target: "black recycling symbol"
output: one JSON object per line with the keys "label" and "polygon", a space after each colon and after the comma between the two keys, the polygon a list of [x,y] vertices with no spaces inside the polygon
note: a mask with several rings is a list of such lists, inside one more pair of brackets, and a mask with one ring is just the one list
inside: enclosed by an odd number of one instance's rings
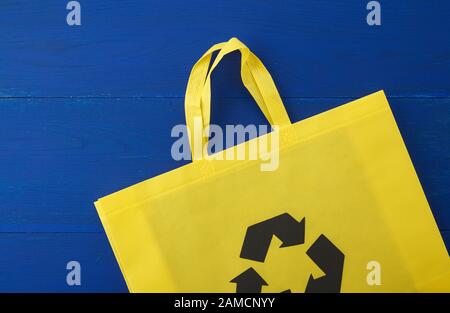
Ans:
{"label": "black recycling symbol", "polygon": [[[243,245],[241,250],[240,257],[246,259],[259,262],[264,262],[273,236],[275,236],[282,241],[281,248],[304,244],[305,238],[305,217],[299,222],[289,214],[285,213],[259,223],[249,226],[247,229]],[[309,258],[326,274],[322,277],[315,279],[310,275],[305,292],[308,293],[336,293],[340,292],[344,263],[344,255],[324,234],[320,235],[306,252]],[[236,293],[260,293],[263,286],[269,285],[257,272],[253,267],[250,267],[229,282],[236,283]],[[290,288],[283,291],[283,293],[291,293]]]}

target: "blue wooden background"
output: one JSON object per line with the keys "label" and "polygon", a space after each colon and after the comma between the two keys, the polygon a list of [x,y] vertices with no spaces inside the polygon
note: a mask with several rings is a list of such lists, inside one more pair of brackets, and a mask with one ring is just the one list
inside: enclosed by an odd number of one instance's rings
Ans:
{"label": "blue wooden background", "polygon": [[[366,1],[305,0],[283,1],[220,1],[80,0],[82,8],[82,26],[66,25],[66,0],[0,0],[0,291],[88,291],[123,292],[127,289],[93,205],[94,200],[111,192],[183,165],[170,157],[171,126],[184,122],[183,99],[189,71],[196,60],[211,44],[237,36],[251,47],[271,71],[294,122],[381,89],[385,90],[446,244],[450,248],[450,1],[381,1],[382,25],[369,27],[366,23]],[[214,75],[212,122],[221,125],[228,123],[264,123],[264,118],[239,82],[239,55],[229,56]],[[70,287],[66,284],[66,264],[71,260],[80,261],[82,269],[82,286]]]}

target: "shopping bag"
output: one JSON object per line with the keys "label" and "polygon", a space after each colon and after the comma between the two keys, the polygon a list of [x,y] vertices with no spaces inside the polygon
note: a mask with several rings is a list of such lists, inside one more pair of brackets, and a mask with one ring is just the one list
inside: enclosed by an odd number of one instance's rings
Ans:
{"label": "shopping bag", "polygon": [[[177,169],[134,185],[98,200],[95,205],[130,292],[379,292],[450,291],[450,259],[384,93],[380,91],[296,123],[291,123],[271,76],[258,58],[239,40],[233,38],[210,48],[192,68],[185,97],[186,124],[189,131],[193,162]],[[200,125],[202,132],[210,123],[211,73],[225,55],[236,50],[241,51],[241,76],[244,84],[268,120],[275,127],[273,131],[209,156],[202,147],[209,142],[207,133],[196,134],[195,128]],[[232,155],[269,142],[278,143],[255,159],[229,159],[216,156]],[[270,153],[279,155],[278,166],[272,170],[261,170]],[[211,57],[217,50],[218,54],[210,68]]]}

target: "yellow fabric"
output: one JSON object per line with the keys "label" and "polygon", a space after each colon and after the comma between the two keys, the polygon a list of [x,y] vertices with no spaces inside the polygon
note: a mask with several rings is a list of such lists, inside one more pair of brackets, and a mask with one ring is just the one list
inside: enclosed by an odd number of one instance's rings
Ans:
{"label": "yellow fabric", "polygon": [[[264,74],[261,66],[240,42],[232,40],[212,48],[201,58],[192,71],[186,94],[186,115],[188,127],[194,117],[201,117],[204,126],[209,123],[209,103],[210,99],[208,67],[213,50],[224,49],[218,53],[224,56],[228,51],[239,49],[243,55],[241,73],[244,81],[251,82],[247,86],[270,121],[281,120],[284,124],[280,129],[279,166],[276,171],[260,171],[261,160],[221,161],[202,158],[190,164],[140,183],[100,199],[95,204],[130,292],[236,292],[236,283],[230,281],[251,267],[265,280],[262,292],[279,292],[289,289],[293,292],[304,292],[311,274],[315,279],[325,274],[305,253],[322,233],[345,255],[341,287],[341,292],[369,292],[450,291],[450,260],[383,90],[291,125],[285,117],[270,77]],[[281,240],[273,236],[265,262],[257,262],[239,257],[248,227],[284,213],[288,213],[298,221],[305,217],[305,239],[303,244],[280,248]],[[381,267],[381,285],[368,285],[367,263],[377,261]],[[263,140],[262,136],[241,144],[245,147]]]}
{"label": "yellow fabric", "polygon": [[[186,92],[185,103],[186,121],[189,131],[189,136],[194,160],[197,159],[193,145],[192,134],[194,127],[194,122],[195,118],[199,119],[202,128],[206,127],[210,121],[210,101],[211,97],[210,82],[211,75],[213,71],[225,55],[237,50],[241,52],[242,56],[241,69],[241,75],[244,85],[253,97],[268,120],[273,125],[285,126],[291,123],[275,85],[268,71],[259,59],[241,42],[236,38],[231,38],[228,42],[215,45],[206,52],[193,67],[188,83]],[[208,74],[209,66],[212,54],[218,50],[220,50],[211,67]],[[207,139],[203,136],[200,146],[203,146]],[[199,160],[204,156],[199,155]]]}

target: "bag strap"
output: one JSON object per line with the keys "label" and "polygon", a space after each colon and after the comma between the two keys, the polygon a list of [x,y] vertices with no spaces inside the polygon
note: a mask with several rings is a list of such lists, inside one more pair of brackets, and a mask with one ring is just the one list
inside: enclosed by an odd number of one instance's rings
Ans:
{"label": "bag strap", "polygon": [[[207,138],[202,131],[209,125],[210,119],[211,77],[212,72],[225,55],[237,50],[241,51],[241,75],[244,85],[253,97],[269,122],[273,125],[285,126],[291,123],[272,78],[262,62],[241,42],[235,38],[231,38],[228,42],[220,43],[213,46],[199,59],[193,67],[189,78],[185,100],[186,121],[193,160],[203,159],[203,147],[207,142]],[[210,69],[209,68],[210,61],[213,53],[220,50]],[[195,132],[201,132],[201,134],[194,135]]]}

